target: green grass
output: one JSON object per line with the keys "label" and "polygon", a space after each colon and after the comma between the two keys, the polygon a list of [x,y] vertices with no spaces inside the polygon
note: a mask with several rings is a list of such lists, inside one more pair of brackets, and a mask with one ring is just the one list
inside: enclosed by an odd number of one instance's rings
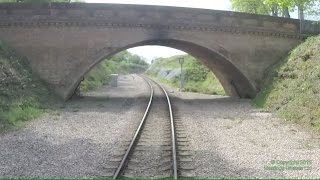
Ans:
{"label": "green grass", "polygon": [[81,91],[85,92],[96,89],[101,86],[109,84],[111,80],[111,74],[121,74],[140,73],[144,72],[148,67],[148,64],[138,56],[130,54],[128,51],[123,51],[119,53],[118,53],[111,58],[103,61],[95,67],[85,76],[85,80],[82,82],[80,87]]}
{"label": "green grass", "polygon": [[6,129],[19,123],[39,117],[48,108],[55,102],[58,102],[59,100],[47,87],[47,86],[36,74],[32,73],[28,63],[27,59],[19,56],[11,49],[4,44],[0,40],[0,81],[1,79],[0,88],[0,131]]}
{"label": "green grass", "polygon": [[33,107],[27,107],[23,108],[19,106],[15,107],[13,107],[9,109],[8,113],[6,113],[5,117],[8,119],[9,123],[14,124],[19,121],[26,121],[32,119],[34,119],[40,116],[43,112],[43,111],[37,108]]}
{"label": "green grass", "polygon": [[317,37],[312,37],[292,51],[289,57],[272,67],[268,70],[265,82],[264,87],[253,101],[256,106],[272,110],[277,112],[279,116],[285,118],[286,120],[312,127],[320,131],[320,36]]}
{"label": "green grass", "polygon": [[204,93],[207,94],[221,95],[225,95],[224,89],[223,88],[220,84],[220,83],[217,79],[212,72],[208,72],[208,73],[205,79],[201,81],[188,81],[186,85],[186,89],[187,91]]}
{"label": "green grass", "polygon": [[159,69],[173,69],[180,68],[179,59],[182,56],[185,60],[183,65],[185,81],[185,90],[191,92],[196,92],[208,94],[225,95],[224,90],[219,81],[214,75],[207,67],[203,65],[196,59],[189,55],[185,55],[181,56],[173,56],[168,58],[159,58],[154,60],[152,64],[146,72],[146,74],[152,77],[156,78],[162,82],[170,85],[174,87],[179,88],[180,86],[180,82],[179,77],[173,78],[172,80],[168,80],[157,77]]}

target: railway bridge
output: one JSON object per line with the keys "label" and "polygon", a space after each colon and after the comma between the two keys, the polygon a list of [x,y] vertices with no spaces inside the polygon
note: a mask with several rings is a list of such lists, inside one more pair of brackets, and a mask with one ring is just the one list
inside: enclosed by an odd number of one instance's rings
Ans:
{"label": "railway bridge", "polygon": [[0,4],[0,39],[16,50],[19,54],[27,57],[34,72],[50,84],[59,95],[65,99],[70,97],[84,75],[98,63],[118,52],[133,47],[147,45],[160,45],[175,48],[186,52],[195,57],[213,71],[220,81],[228,95],[251,99],[259,91],[266,69],[287,55],[289,51],[302,42],[307,36],[319,33],[320,28],[310,23],[306,25],[303,33],[299,30],[300,24],[298,20],[233,12],[188,8],[139,5],[93,4],[78,3],[66,4],[29,4],[19,3],[17,4]]}

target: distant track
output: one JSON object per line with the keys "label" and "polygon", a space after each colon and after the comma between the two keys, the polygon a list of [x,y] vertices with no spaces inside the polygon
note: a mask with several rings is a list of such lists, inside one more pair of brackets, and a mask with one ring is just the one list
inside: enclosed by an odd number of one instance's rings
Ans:
{"label": "distant track", "polygon": [[[177,153],[176,134],[175,130],[174,119],[171,102],[167,92],[166,91],[160,84],[144,76],[139,76],[141,77],[147,82],[150,88],[150,96],[148,104],[140,123],[122,159],[120,163],[113,176],[113,179],[116,179],[122,176],[122,174],[126,168],[128,164],[130,157],[134,151],[136,146],[140,139],[141,134],[144,129],[145,124],[148,119],[149,111],[150,113],[151,106],[154,101],[154,89],[152,85],[152,83],[157,85],[162,91],[166,100],[167,104],[167,110],[169,113],[170,131],[171,141],[170,146],[171,144],[171,162],[169,165],[171,169],[171,173],[170,177],[176,179],[178,178],[178,170]],[[146,166],[148,166],[147,163]]]}

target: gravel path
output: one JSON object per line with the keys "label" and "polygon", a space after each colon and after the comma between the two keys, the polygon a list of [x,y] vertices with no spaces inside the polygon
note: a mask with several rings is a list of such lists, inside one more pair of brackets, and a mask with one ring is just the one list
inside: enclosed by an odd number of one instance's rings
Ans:
{"label": "gravel path", "polygon": [[266,112],[262,112],[252,107],[249,100],[243,100],[226,97],[213,96],[194,93],[181,93],[171,89],[170,95],[174,101],[179,112],[178,116],[183,120],[183,124],[188,135],[189,145],[193,152],[193,162],[195,169],[195,176],[200,178],[309,178],[320,178],[320,148],[319,144],[320,136],[312,133],[298,125],[285,122]]}
{"label": "gravel path", "polygon": [[137,75],[120,76],[118,88],[105,87],[93,92],[89,93],[85,98],[68,102],[66,106],[57,112],[51,113],[42,118],[31,122],[25,128],[0,135],[0,177],[62,177],[97,177],[106,176],[106,167],[111,156],[124,141],[130,140],[142,116],[149,97],[149,88],[145,82]]}

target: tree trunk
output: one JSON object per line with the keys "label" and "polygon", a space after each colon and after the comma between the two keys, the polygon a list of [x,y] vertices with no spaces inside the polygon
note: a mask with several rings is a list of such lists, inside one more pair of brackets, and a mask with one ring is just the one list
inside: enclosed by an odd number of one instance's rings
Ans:
{"label": "tree trunk", "polygon": [[274,16],[278,17],[278,9],[277,5],[273,5],[271,9],[272,13],[272,16]]}
{"label": "tree trunk", "polygon": [[303,33],[304,29],[304,10],[302,6],[298,6],[298,16],[300,20],[300,33]]}
{"label": "tree trunk", "polygon": [[289,9],[290,8],[286,7],[283,9],[283,17],[290,18]]}
{"label": "tree trunk", "polygon": [[298,16],[300,20],[304,20],[304,9],[300,6],[298,6]]}

